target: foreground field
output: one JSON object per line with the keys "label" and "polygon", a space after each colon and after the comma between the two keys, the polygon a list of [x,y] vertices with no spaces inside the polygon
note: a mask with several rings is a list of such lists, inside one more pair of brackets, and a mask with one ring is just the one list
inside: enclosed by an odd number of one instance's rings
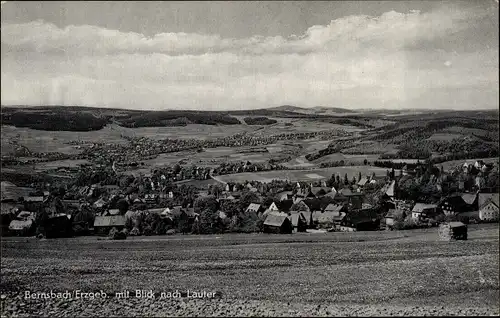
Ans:
{"label": "foreground field", "polygon": [[[461,242],[439,242],[435,229],[397,232],[375,232],[275,235],[256,234],[252,235],[188,236],[136,238],[125,241],[105,241],[92,237],[56,240],[10,239],[2,241],[2,316],[18,315],[53,316],[114,316],[118,315],[151,316],[277,315],[281,316],[400,315],[498,315],[499,287],[499,266],[498,225],[469,227],[469,240]],[[166,299],[136,299],[132,291],[129,299],[112,298],[115,292],[137,289],[152,290],[156,292],[191,291],[216,292],[216,299],[194,299],[188,298]],[[32,300],[24,298],[24,292],[58,292],[78,290],[85,292],[105,291],[107,299]]]}

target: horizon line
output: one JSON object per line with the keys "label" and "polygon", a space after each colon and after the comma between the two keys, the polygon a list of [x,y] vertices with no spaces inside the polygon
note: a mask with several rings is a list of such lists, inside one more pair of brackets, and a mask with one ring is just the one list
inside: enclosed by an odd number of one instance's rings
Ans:
{"label": "horizon line", "polygon": [[291,107],[306,110],[322,108],[325,109],[342,109],[355,112],[358,111],[432,111],[436,112],[449,111],[461,111],[465,112],[476,111],[500,111],[500,107],[493,108],[469,109],[443,108],[436,109],[430,108],[351,108],[332,106],[300,106],[285,104],[276,106],[272,106],[253,108],[246,108],[226,109],[214,110],[192,109],[186,108],[174,109],[170,108],[160,109],[148,109],[126,108],[101,106],[79,105],[18,105],[20,104],[6,105],[1,104],[0,107],[13,108],[20,107],[18,108],[55,107],[72,107],[89,108],[132,111],[176,111],[190,111],[213,112],[249,111],[260,110],[266,110],[287,107]]}

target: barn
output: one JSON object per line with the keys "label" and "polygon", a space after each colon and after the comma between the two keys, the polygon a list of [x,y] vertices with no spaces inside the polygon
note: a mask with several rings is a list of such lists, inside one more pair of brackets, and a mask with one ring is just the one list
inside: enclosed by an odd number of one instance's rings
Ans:
{"label": "barn", "polygon": [[120,230],[124,228],[126,223],[126,219],[124,215],[108,215],[106,216],[96,216],[94,222],[94,230],[99,233],[103,234],[107,234],[112,228],[117,228],[115,229]]}
{"label": "barn", "polygon": [[288,234],[291,234],[293,231],[293,226],[291,221],[286,214],[277,215],[279,214],[269,213],[266,218],[264,222],[264,233]]}

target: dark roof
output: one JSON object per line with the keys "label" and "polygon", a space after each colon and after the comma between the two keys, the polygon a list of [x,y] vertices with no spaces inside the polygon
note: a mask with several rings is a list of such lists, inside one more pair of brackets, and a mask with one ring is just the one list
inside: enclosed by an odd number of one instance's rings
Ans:
{"label": "dark roof", "polygon": [[451,195],[450,195],[447,197],[443,198],[439,201],[439,205],[443,205],[446,202],[453,206],[461,206],[465,204],[466,204],[462,196],[462,194],[456,193]]}
{"label": "dark roof", "polygon": [[372,210],[368,209],[364,210],[355,210],[349,211],[346,216],[347,220],[354,224],[365,223],[369,223],[374,221],[375,217],[376,216],[372,215]]}
{"label": "dark roof", "polygon": [[311,211],[320,211],[321,209],[321,202],[319,199],[313,198],[315,199],[306,199],[302,201],[302,202],[308,206]]}
{"label": "dark roof", "polygon": [[264,225],[281,227],[285,221],[289,220],[287,215],[280,215],[272,213],[269,213],[266,218],[264,222]]}
{"label": "dark roof", "polygon": [[286,212],[290,211],[291,208],[293,204],[293,200],[284,200],[280,202],[275,202],[275,203],[279,210]]}

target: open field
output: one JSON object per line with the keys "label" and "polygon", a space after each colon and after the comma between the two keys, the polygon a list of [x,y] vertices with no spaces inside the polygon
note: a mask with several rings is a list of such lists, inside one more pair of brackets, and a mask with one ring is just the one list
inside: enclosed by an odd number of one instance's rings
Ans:
{"label": "open field", "polygon": [[291,145],[287,145],[287,141],[280,141],[276,143],[264,146],[248,147],[227,147],[207,148],[200,152],[193,150],[182,151],[173,153],[166,153],[160,154],[157,158],[148,160],[143,160],[146,166],[155,167],[166,165],[173,165],[182,162],[183,165],[191,165],[215,167],[224,162],[242,162],[249,161],[253,163],[261,163],[266,162],[272,158],[280,158],[297,149],[298,148]]}
{"label": "open field", "polygon": [[[107,241],[92,237],[52,240],[39,240],[32,238],[9,238],[3,240],[1,272],[2,316],[19,315],[45,316],[49,315],[106,316],[114,315],[151,316],[278,315],[306,316],[373,315],[499,315],[499,245],[497,224],[469,226],[469,240],[460,242],[439,242],[436,228],[411,231],[275,235],[259,234],[248,235],[186,236],[130,238],[125,241]],[[191,291],[217,291],[216,299],[135,299],[132,291],[129,299],[110,298],[116,292],[137,289],[152,290],[156,292]],[[25,292],[74,291],[78,289],[84,292],[104,291],[110,297],[106,299],[35,300],[23,299]]]}
{"label": "open field", "polygon": [[269,126],[227,125],[209,125],[191,124],[179,127],[152,127],[130,128],[122,127],[111,123],[100,130],[84,132],[66,131],[46,131],[27,128],[19,128],[8,125],[2,125],[2,155],[13,151],[13,147],[8,141],[15,141],[33,151],[38,152],[60,152],[70,154],[81,152],[67,142],[80,141],[84,143],[100,142],[114,144],[123,144],[127,142],[122,136],[137,137],[146,137],[154,139],[164,139],[168,138],[183,139],[211,139],[233,135],[237,133],[246,132],[256,135],[266,136],[290,132],[311,132],[340,128],[350,131],[360,131],[356,127],[301,120],[294,120],[294,126],[289,127],[284,125],[290,119],[282,119],[278,124]]}
{"label": "open field", "polygon": [[345,154],[349,154],[353,153],[356,154],[360,153],[367,154],[380,154],[397,153],[398,149],[397,150],[397,145],[385,142],[369,141],[361,141],[354,146],[350,148],[343,149],[342,152]]}
{"label": "open field", "polygon": [[339,153],[336,153],[321,157],[313,161],[317,164],[343,160],[347,165],[351,162],[357,163],[361,163],[366,159],[370,162],[372,162],[379,159],[379,155],[375,154],[354,155],[350,154]]}
{"label": "open field", "polygon": [[330,178],[332,174],[339,174],[343,177],[346,173],[350,179],[354,176],[358,177],[358,172],[360,172],[364,175],[371,175],[374,171],[377,176],[385,176],[387,169],[369,166],[343,166],[341,167],[336,167],[319,169],[299,170],[289,170],[269,171],[257,172],[253,173],[249,172],[218,176],[219,179],[225,182],[243,182],[247,180],[253,180],[263,182],[270,182],[274,179],[286,179],[293,182],[298,181],[314,181],[321,178],[326,179]]}
{"label": "open field", "polygon": [[47,162],[41,162],[36,164],[35,166],[35,170],[38,171],[43,171],[55,169],[60,168],[64,168],[77,167],[84,164],[89,164],[89,160],[80,159],[82,160],[59,160]]}

